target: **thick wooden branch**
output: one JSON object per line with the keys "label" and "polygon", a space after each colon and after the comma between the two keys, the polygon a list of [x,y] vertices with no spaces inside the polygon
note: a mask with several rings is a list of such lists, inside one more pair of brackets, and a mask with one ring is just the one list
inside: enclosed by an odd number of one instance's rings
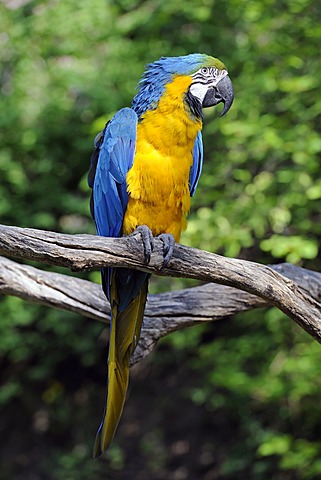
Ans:
{"label": "thick wooden branch", "polygon": [[[126,267],[144,270],[157,275],[195,278],[204,281],[213,282],[236,288],[260,297],[262,304],[273,304],[285,313],[321,343],[321,305],[319,301],[320,297],[314,298],[308,291],[269,267],[252,262],[227,258],[177,244],[172,258],[167,268],[162,269],[162,241],[155,239],[155,249],[147,266],[144,262],[144,258],[140,234],[122,238],[104,238],[88,235],[66,235],[38,230],[14,227],[0,226],[0,254],[39,261],[45,263],[67,267],[73,270],[91,269],[105,266]],[[185,307],[189,324],[193,324],[202,318],[202,312],[204,303],[200,301],[192,314],[187,303]],[[210,318],[216,318],[211,311]],[[159,318],[154,313],[152,318]],[[174,297],[169,301],[174,302]],[[238,292],[240,299],[242,294]]]}
{"label": "thick wooden branch", "polygon": [[[210,283],[202,286],[154,295],[149,295],[146,307],[141,339],[132,359],[133,363],[148,355],[154,348],[159,339],[175,331],[203,322],[226,319],[234,314],[256,308],[266,306],[267,302],[260,298],[243,291],[222,285]],[[4,257],[0,257],[0,294],[7,295],[13,295],[26,300],[67,311],[75,312],[81,315],[105,322],[109,321],[110,309],[100,285],[67,275],[43,271],[31,266],[17,263]],[[321,298],[321,274],[287,264],[272,265],[275,270],[294,281],[317,300]]]}

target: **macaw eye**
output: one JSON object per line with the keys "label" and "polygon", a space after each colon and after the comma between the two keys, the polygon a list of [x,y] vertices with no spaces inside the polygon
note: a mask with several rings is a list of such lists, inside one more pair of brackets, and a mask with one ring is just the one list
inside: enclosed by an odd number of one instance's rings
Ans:
{"label": "macaw eye", "polygon": [[209,72],[208,68],[204,67],[202,68],[201,69],[201,73],[206,74],[208,74],[208,70]]}

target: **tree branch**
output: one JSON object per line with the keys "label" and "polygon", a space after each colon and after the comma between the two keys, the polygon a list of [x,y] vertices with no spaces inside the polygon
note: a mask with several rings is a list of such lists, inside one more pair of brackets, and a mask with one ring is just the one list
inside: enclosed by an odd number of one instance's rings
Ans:
{"label": "tree branch", "polygon": [[[210,283],[202,286],[154,295],[149,295],[145,313],[141,339],[132,359],[132,363],[136,363],[152,351],[160,338],[180,329],[203,322],[226,319],[234,314],[269,305],[263,299],[242,291],[222,285]],[[105,322],[109,319],[110,309],[100,285],[91,282],[66,275],[43,271],[28,265],[22,265],[0,256],[0,293],[6,295],[13,295],[23,299],[51,307],[74,312],[84,316]],[[313,272],[288,264],[281,264],[272,266],[276,271],[293,280],[316,299],[321,299],[321,274]]]}
{"label": "tree branch", "polygon": [[[167,268],[162,270],[162,242],[156,239],[155,248],[149,264],[145,265],[142,243],[139,235],[120,238],[104,238],[88,235],[66,235],[38,230],[14,227],[0,226],[0,254],[39,261],[46,263],[68,267],[74,270],[96,268],[105,266],[126,267],[144,270],[159,275],[193,278],[221,284],[216,286],[210,285],[150,297],[146,309],[141,349],[137,351],[135,361],[149,351],[158,339],[174,330],[200,322],[221,318],[246,309],[269,304],[276,306],[285,313],[321,343],[321,333],[320,274],[292,267],[291,275],[295,269],[295,281],[304,282],[300,285],[281,275],[274,269],[252,262],[227,258],[177,244],[172,258]],[[37,299],[48,305],[75,311],[96,318],[103,319],[107,310],[106,304],[99,287],[87,281],[52,273],[41,272],[33,267],[19,266],[24,272],[23,276],[14,263],[4,259],[5,265],[2,270],[9,272],[15,277],[16,287],[19,282],[31,284],[31,277],[33,287],[28,289],[22,296],[33,301]],[[2,293],[13,294],[12,279],[5,281],[3,272],[0,277]],[[228,286],[243,290],[235,293]],[[314,285],[314,299],[310,284]],[[288,265],[285,276],[291,269]],[[226,305],[225,298],[230,306]]]}

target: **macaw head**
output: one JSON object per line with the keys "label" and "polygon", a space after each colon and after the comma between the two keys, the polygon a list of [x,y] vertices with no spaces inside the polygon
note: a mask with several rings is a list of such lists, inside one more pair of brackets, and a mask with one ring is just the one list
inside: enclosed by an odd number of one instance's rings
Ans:
{"label": "macaw head", "polygon": [[208,55],[195,53],[189,55],[177,57],[163,57],[151,64],[147,65],[146,70],[138,86],[139,90],[133,101],[133,108],[139,117],[148,110],[156,109],[159,100],[165,91],[166,85],[183,76],[189,78],[186,84],[185,99],[194,115],[202,117],[202,108],[214,106],[222,102],[224,105],[221,115],[224,115],[230,108],[233,102],[234,96],[234,90],[225,65],[219,60]]}

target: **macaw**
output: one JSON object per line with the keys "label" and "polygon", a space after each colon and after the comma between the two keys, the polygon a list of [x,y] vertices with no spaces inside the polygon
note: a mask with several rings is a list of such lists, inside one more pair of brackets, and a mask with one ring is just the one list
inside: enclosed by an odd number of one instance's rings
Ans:
{"label": "macaw", "polygon": [[[208,55],[197,53],[178,57],[164,57],[148,65],[138,85],[138,92],[133,100],[131,108],[123,108],[116,113],[95,140],[95,148],[87,181],[92,189],[91,212],[95,222],[98,235],[109,237],[129,235],[138,229],[141,234],[147,263],[153,248],[153,237],[158,236],[163,242],[164,266],[169,263],[175,242],[179,241],[181,233],[187,226],[186,218],[190,208],[190,198],[194,195],[202,169],[203,160],[202,127],[202,109],[224,102],[223,115],[230,109],[234,96],[232,84],[225,66],[221,61]],[[111,305],[111,319],[108,362],[108,389],[105,411],[95,440],[94,457],[98,457],[109,448],[122,413],[129,381],[129,362],[139,340],[148,288],[149,274],[127,268],[102,268],[102,287]]]}

